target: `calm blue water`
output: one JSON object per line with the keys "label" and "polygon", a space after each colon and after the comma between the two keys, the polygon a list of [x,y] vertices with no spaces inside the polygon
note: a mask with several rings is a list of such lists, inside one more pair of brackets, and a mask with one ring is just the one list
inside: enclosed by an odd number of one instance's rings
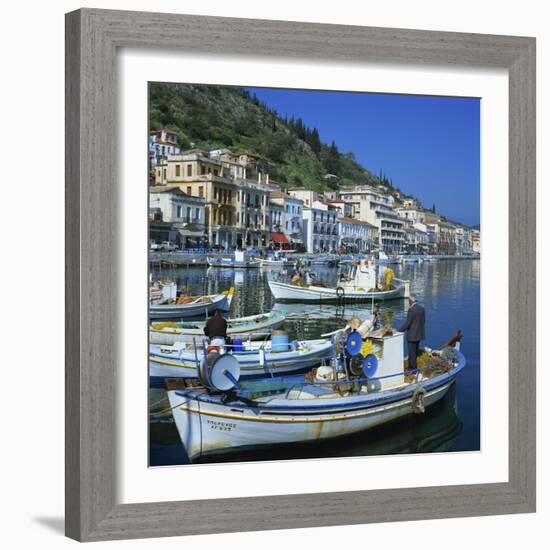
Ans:
{"label": "calm blue water", "polygon": [[[412,291],[426,310],[426,347],[439,348],[460,328],[464,334],[461,349],[467,360],[467,365],[458,378],[454,387],[442,401],[432,407],[423,416],[416,416],[337,441],[278,447],[228,456],[226,460],[267,460],[338,456],[357,456],[405,453],[455,451],[471,451],[480,449],[480,260],[448,260],[432,263],[407,265],[395,268],[396,277],[412,280]],[[176,280],[179,288],[185,288],[192,293],[215,293],[234,286],[236,291],[230,316],[237,317],[268,311],[274,307],[286,311],[288,315],[283,328],[296,338],[315,338],[326,332],[341,328],[346,321],[354,317],[363,318],[370,305],[364,304],[339,306],[295,304],[275,304],[266,280],[277,271],[255,270],[229,270],[197,268],[172,268],[153,271],[153,277],[169,277]],[[168,418],[150,423],[150,466],[189,463],[174,425]],[[397,326],[406,316],[407,303],[403,300],[381,303],[382,315],[393,315],[393,325]],[[317,269],[317,279],[335,287],[339,269]],[[154,401],[159,399],[158,391],[154,396]]]}

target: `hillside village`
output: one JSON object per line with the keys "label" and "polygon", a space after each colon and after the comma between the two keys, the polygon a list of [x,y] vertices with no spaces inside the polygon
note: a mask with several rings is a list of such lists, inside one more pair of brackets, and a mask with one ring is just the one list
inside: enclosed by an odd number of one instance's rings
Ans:
{"label": "hillside village", "polygon": [[274,181],[259,156],[249,151],[233,148],[180,148],[177,133],[169,128],[150,131],[149,142],[150,179],[149,184],[150,245],[157,247],[165,242],[179,249],[214,248],[229,250],[237,248],[282,248],[308,252],[365,253],[382,250],[387,253],[412,254],[469,255],[480,252],[480,231],[451,221],[424,207],[416,200],[387,185],[346,182],[339,185],[331,185],[334,174],[324,174],[317,188],[330,190],[317,191]]}

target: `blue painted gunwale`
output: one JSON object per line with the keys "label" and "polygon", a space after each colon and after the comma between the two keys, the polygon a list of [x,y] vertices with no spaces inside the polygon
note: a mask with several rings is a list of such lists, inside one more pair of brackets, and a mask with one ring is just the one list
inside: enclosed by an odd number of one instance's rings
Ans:
{"label": "blue painted gunwale", "polygon": [[[303,360],[318,356],[322,359],[329,358],[332,354],[332,350],[328,348],[324,350],[319,349],[310,350],[306,352],[302,352],[297,355],[288,355],[296,352],[292,350],[278,352],[266,351],[266,356],[270,355],[270,363],[277,365],[285,364],[289,362],[296,361],[300,362]],[[185,363],[195,363],[194,354],[190,350],[186,357],[181,357],[176,354],[162,354],[150,352],[148,357],[157,357],[161,359],[167,359],[184,364]],[[239,358],[240,364],[244,366],[249,365],[258,365],[258,360],[250,360],[245,357],[248,355],[258,355],[260,350],[246,350],[242,352],[230,352],[234,355]],[[202,359],[202,351],[198,354]],[[285,353],[288,356],[282,357]]]}
{"label": "blue painted gunwale", "polygon": [[[327,403],[315,405],[302,399],[302,406],[282,405],[274,405],[238,399],[222,402],[224,395],[204,393],[204,390],[190,390],[176,391],[176,395],[202,402],[232,407],[243,407],[256,410],[265,414],[276,413],[280,411],[288,411],[298,415],[312,413],[321,413],[328,410],[337,413],[352,412],[358,410],[374,408],[400,401],[411,396],[419,385],[413,383],[408,387],[399,391],[388,390],[368,396],[363,401],[355,401],[352,406],[348,403],[339,403],[331,404]],[[459,352],[459,364],[447,373],[442,374],[422,383],[421,386],[428,391],[435,390],[453,382],[466,363],[464,356]],[[349,383],[345,380],[340,383]]]}

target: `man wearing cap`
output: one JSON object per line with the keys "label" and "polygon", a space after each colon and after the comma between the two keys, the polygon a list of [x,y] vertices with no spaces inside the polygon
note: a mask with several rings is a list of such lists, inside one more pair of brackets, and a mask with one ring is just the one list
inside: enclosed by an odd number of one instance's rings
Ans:
{"label": "man wearing cap", "polygon": [[417,301],[416,297],[411,295],[409,298],[410,306],[407,313],[407,317],[405,323],[399,328],[399,332],[405,332],[408,345],[408,353],[409,369],[414,370],[418,367],[416,362],[420,341],[425,339],[425,310]]}

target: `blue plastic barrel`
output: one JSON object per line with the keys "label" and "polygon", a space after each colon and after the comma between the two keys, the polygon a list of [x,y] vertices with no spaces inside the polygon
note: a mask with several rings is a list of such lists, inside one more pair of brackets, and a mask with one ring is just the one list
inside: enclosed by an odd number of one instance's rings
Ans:
{"label": "blue plastic barrel", "polygon": [[288,334],[283,331],[273,331],[271,340],[272,344],[272,352],[288,351],[289,347],[289,343]]}
{"label": "blue plastic barrel", "polygon": [[242,352],[243,350],[243,343],[241,339],[234,339],[232,342],[232,348],[233,352]]}

